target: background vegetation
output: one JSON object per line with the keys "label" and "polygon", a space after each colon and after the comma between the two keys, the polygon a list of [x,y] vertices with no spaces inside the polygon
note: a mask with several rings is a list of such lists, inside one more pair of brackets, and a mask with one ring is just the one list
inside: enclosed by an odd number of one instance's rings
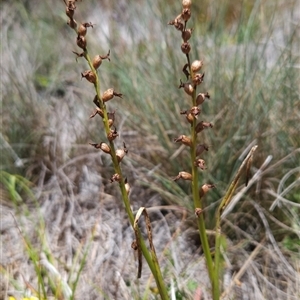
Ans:
{"label": "background vegetation", "polygon": [[[130,246],[133,234],[125,217],[116,185],[109,183],[112,168],[105,156],[92,150],[88,142],[101,142],[101,120],[91,120],[93,92],[80,78],[86,67],[83,61],[76,62],[72,51],[76,51],[74,36],[67,25],[63,2],[15,1],[2,1],[1,6],[1,206],[1,291],[3,295],[22,293],[30,283],[34,293],[45,284],[44,294],[57,296],[67,295],[68,289],[75,290],[77,299],[152,299],[156,297],[155,286],[145,267],[141,283],[136,283],[136,266]],[[194,4],[192,19],[194,26],[193,42],[195,58],[204,60],[205,79],[202,88],[211,94],[211,99],[204,104],[201,118],[214,124],[214,129],[205,132],[204,142],[211,148],[204,158],[208,167],[200,176],[201,182],[213,182],[217,187],[205,199],[207,225],[212,229],[215,204],[220,201],[237,167],[252,145],[258,145],[252,171],[256,176],[247,189],[241,186],[235,200],[236,204],[225,218],[222,226],[227,240],[224,275],[225,288],[229,287],[230,278],[242,271],[231,292],[238,299],[297,299],[299,293],[300,179],[299,23],[300,7],[297,1],[248,0],[233,4],[229,1],[201,1]],[[111,49],[111,62],[101,64],[102,89],[112,87],[124,94],[124,99],[113,102],[109,108],[116,111],[120,146],[124,140],[130,151],[124,165],[132,188],[131,197],[134,210],[142,206],[151,207],[155,239],[171,294],[180,299],[192,299],[198,287],[206,298],[205,270],[194,222],[189,184],[172,182],[182,165],[189,165],[187,153],[172,141],[186,129],[185,118],[178,113],[188,105],[182,92],[178,90],[179,80],[184,78],[182,71],[184,61],[177,32],[166,24],[180,12],[181,2],[140,0],[133,3],[122,1],[78,1],[80,21],[94,23],[95,27],[89,37],[90,49],[102,55]],[[57,269],[58,277],[47,267],[47,261]],[[36,263],[40,260],[44,263],[42,270]]]}

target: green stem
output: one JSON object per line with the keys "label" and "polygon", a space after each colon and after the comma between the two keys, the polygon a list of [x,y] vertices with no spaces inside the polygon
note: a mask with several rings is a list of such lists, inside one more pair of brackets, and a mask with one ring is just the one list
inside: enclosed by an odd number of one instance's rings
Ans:
{"label": "green stem", "polygon": [[[206,233],[205,221],[204,218],[203,213],[200,213],[197,219],[198,230],[199,232],[201,243],[206,261],[209,276],[212,288],[213,300],[219,300],[219,279],[218,273],[216,273],[208,241],[208,237]],[[196,126],[196,121],[194,118],[191,128],[191,135],[192,145],[190,148],[190,152],[192,167],[192,189],[194,205],[195,209],[198,208],[203,209],[199,193],[198,178],[198,168],[194,164],[196,157],[197,135],[195,128]],[[193,78],[189,54],[186,55],[190,73],[190,77]],[[196,88],[195,86],[192,96],[192,100],[193,106],[196,106]]]}
{"label": "green stem", "polygon": [[[169,299],[167,290],[164,283],[161,272],[159,264],[157,258],[155,254],[150,254],[144,240],[139,231],[139,237],[141,245],[141,249],[144,256],[155,279],[160,295],[163,300]],[[125,184],[121,169],[116,154],[115,147],[113,141],[109,141],[109,145],[111,149],[111,156],[114,168],[115,173],[119,174],[121,178],[119,184],[125,209],[132,227],[134,226],[134,216],[130,206],[130,202],[128,196],[125,186]],[[108,121],[108,117],[106,107],[101,97],[100,88],[100,81],[97,72],[93,66],[93,65],[86,48],[84,55],[91,69],[96,76],[96,81],[94,85],[98,99],[100,99],[99,104],[104,116],[103,118],[103,122],[105,129],[107,135],[110,131]]]}

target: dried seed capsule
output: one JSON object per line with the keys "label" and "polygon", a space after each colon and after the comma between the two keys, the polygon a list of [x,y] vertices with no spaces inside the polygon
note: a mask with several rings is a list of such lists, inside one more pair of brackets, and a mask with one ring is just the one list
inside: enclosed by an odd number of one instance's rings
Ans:
{"label": "dried seed capsule", "polygon": [[213,124],[209,122],[200,121],[196,126],[195,128],[195,132],[198,133],[204,130],[205,129],[210,127],[211,129],[213,126]]}
{"label": "dried seed capsule", "polygon": [[104,59],[108,59],[110,62],[110,56],[109,58],[110,53],[110,49],[108,53],[108,54],[104,56],[96,55],[93,60],[93,65],[95,69],[98,69],[102,63],[103,58]]}
{"label": "dried seed capsule", "polygon": [[118,161],[118,162],[122,162],[121,161],[128,152],[128,148],[127,150],[125,143],[123,143],[123,149],[118,149],[116,150],[116,154]]}
{"label": "dried seed capsule", "polygon": [[188,54],[190,52],[191,48],[190,44],[188,42],[184,42],[183,44],[182,42],[181,49],[184,54]]}
{"label": "dried seed capsule", "polygon": [[203,65],[203,62],[200,60],[195,60],[191,65],[191,69],[193,73],[195,73],[199,71]]}
{"label": "dried seed capsule", "polygon": [[199,193],[200,198],[204,196],[210,189],[215,187],[215,185],[213,184],[205,184],[200,188]]}
{"label": "dried seed capsule", "polygon": [[107,136],[107,137],[109,141],[113,141],[118,135],[117,130],[116,132],[116,128],[114,129],[110,129],[110,131]]}
{"label": "dried seed capsule", "polygon": [[111,149],[110,148],[106,143],[102,142],[98,144],[96,143],[89,143],[89,144],[97,149],[100,149],[104,152],[109,154],[111,153]]}
{"label": "dried seed capsule", "polygon": [[205,144],[198,144],[196,148],[196,156],[197,156],[201,155],[204,151],[208,151],[209,149],[209,147]]}
{"label": "dried seed capsule", "polygon": [[86,38],[83,36],[79,36],[78,34],[77,39],[77,45],[84,50],[86,50],[86,44],[87,46]]}
{"label": "dried seed capsule", "polygon": [[183,87],[185,92],[189,95],[192,95],[194,91],[194,87],[189,83],[190,82],[184,83],[180,80],[180,83],[179,88],[182,88]]}
{"label": "dried seed capsule", "polygon": [[183,171],[182,172],[178,172],[180,173],[172,180],[176,181],[180,179],[187,180],[192,180],[192,175],[190,173]]}
{"label": "dried seed capsule", "polygon": [[205,161],[202,159],[197,159],[194,163],[194,165],[198,167],[203,170],[207,169],[206,168]]}
{"label": "dried seed capsule", "polygon": [[208,92],[204,94],[203,93],[199,93],[197,96],[196,101],[196,105],[198,105],[202,104],[205,100],[205,98],[208,98],[209,100],[210,96]]}
{"label": "dried seed capsule", "polygon": [[183,135],[179,136],[180,137],[174,139],[174,142],[179,143],[181,143],[187,146],[191,146],[192,144],[192,142],[190,138],[184,135]]}
{"label": "dried seed capsule", "polygon": [[194,85],[199,85],[203,82],[205,74],[203,74],[205,73],[201,74],[198,73],[194,75],[192,79]]}
{"label": "dried seed capsule", "polygon": [[191,15],[191,10],[188,8],[184,8],[181,14],[182,19],[186,22],[190,19]]}
{"label": "dried seed capsule", "polygon": [[183,8],[190,8],[191,6],[191,0],[182,0],[182,4]]}
{"label": "dried seed capsule", "polygon": [[82,78],[83,78],[87,79],[90,82],[94,84],[96,83],[96,75],[90,70],[88,70],[82,73],[81,74]]}
{"label": "dried seed capsule", "polygon": [[102,97],[102,101],[105,102],[109,101],[110,100],[115,96],[122,98],[123,95],[120,93],[116,93],[113,88],[111,88],[107,90],[103,93]]}
{"label": "dried seed capsule", "polygon": [[115,119],[115,111],[111,112],[109,112],[107,113],[108,117],[108,124],[110,128],[113,124]]}
{"label": "dried seed capsule", "polygon": [[193,30],[193,28],[189,29],[187,29],[183,31],[182,32],[182,39],[185,41],[183,42],[187,42],[191,37]]}
{"label": "dried seed capsule", "polygon": [[93,25],[90,21],[89,23],[82,23],[79,27],[77,32],[79,36],[85,36],[87,32],[87,28],[89,27],[93,27]]}

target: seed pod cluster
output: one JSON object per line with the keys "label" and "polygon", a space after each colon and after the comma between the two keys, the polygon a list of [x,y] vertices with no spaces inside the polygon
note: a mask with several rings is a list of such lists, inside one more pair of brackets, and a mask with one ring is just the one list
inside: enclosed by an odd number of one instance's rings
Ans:
{"label": "seed pod cluster", "polygon": [[112,88],[107,89],[101,96],[100,91],[100,84],[98,75],[99,69],[104,59],[110,61],[110,49],[106,55],[97,54],[91,59],[87,50],[88,45],[87,40],[87,35],[90,28],[94,28],[94,24],[91,22],[87,22],[77,23],[74,17],[75,17],[76,3],[79,0],[63,0],[66,6],[65,12],[68,18],[67,24],[76,32],[76,45],[82,50],[78,53],[77,51],[72,51],[76,56],[76,60],[83,57],[88,62],[89,68],[88,70],[81,72],[81,77],[93,84],[97,94],[94,98],[93,101],[96,106],[95,110],[90,116],[91,119],[98,115],[102,118],[105,130],[107,141],[98,143],[90,143],[91,146],[109,155],[112,159],[116,173],[111,178],[110,182],[119,182],[124,188],[128,195],[130,191],[130,187],[126,177],[122,177],[119,165],[120,163],[128,152],[127,146],[123,142],[123,148],[115,149],[114,144],[115,140],[119,135],[115,126],[113,126],[115,121],[115,111],[111,112],[107,111],[106,103],[116,97],[123,98],[122,94],[117,92]]}
{"label": "seed pod cluster", "polygon": [[[205,100],[210,98],[209,93],[197,92],[197,90],[201,85],[204,80],[205,73],[200,71],[203,67],[203,61],[199,59],[192,60],[190,59],[191,51],[190,41],[193,33],[193,29],[186,26],[191,16],[191,0],[182,0],[182,11],[171,21],[167,24],[174,26],[177,30],[181,31],[181,35],[182,41],[181,46],[181,50],[185,55],[187,59],[187,63],[183,66],[182,70],[186,78],[185,82],[180,81],[179,88],[182,88],[186,95],[190,98],[192,103],[189,109],[182,110],[180,114],[185,116],[187,121],[190,125],[191,131],[190,135],[181,134],[177,138],[173,139],[175,143],[180,143],[191,148],[191,155],[193,172],[182,171],[174,178],[174,182],[180,179],[193,181],[193,175],[198,169],[202,170],[206,170],[207,168],[205,161],[200,157],[210,148],[204,143],[198,143],[197,139],[201,132],[205,129],[214,127],[211,122],[201,121],[197,120],[202,110],[201,106]],[[204,196],[214,185],[210,184],[205,184],[200,188],[199,193],[200,197]],[[199,216],[202,212],[202,208],[197,208],[196,215]]]}

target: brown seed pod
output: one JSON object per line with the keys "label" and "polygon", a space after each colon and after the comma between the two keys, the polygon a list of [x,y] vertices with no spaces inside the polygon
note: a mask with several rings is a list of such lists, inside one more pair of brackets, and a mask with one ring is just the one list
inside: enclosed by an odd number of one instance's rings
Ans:
{"label": "brown seed pod", "polygon": [[86,44],[87,46],[86,38],[83,36],[79,36],[78,34],[77,39],[77,43],[78,47],[83,48],[81,49],[86,50]]}
{"label": "brown seed pod", "polygon": [[197,73],[196,75],[195,73],[192,79],[194,85],[199,85],[203,82],[205,74],[206,73],[201,74]]}
{"label": "brown seed pod", "polygon": [[118,149],[116,150],[116,154],[118,161],[118,162],[122,162],[121,161],[128,152],[128,148],[127,150],[125,143],[123,143],[123,149]]}
{"label": "brown seed pod", "polygon": [[191,0],[182,0],[182,4],[183,8],[188,8],[189,9],[190,8],[192,3]]}
{"label": "brown seed pod", "polygon": [[203,170],[207,169],[206,168],[206,165],[204,160],[202,159],[197,159],[194,163],[194,165],[198,167]]}
{"label": "brown seed pod", "polygon": [[188,8],[184,8],[181,14],[182,19],[186,22],[190,19],[191,15],[191,10]]}
{"label": "brown seed pod", "polygon": [[198,144],[196,148],[196,156],[197,156],[201,155],[204,151],[208,151],[209,149],[209,147],[205,144]]}
{"label": "brown seed pod", "polygon": [[182,42],[181,49],[184,54],[188,54],[190,52],[191,48],[190,44],[188,42],[184,42],[183,44]]}
{"label": "brown seed pod", "polygon": [[182,39],[185,41],[183,42],[187,42],[191,37],[193,30],[193,28],[189,29],[187,29],[183,31],[182,32]]}
{"label": "brown seed pod", "polygon": [[93,25],[90,21],[89,23],[82,23],[79,27],[77,32],[79,36],[85,36],[87,32],[87,28],[90,27],[94,28],[93,27]]}
{"label": "brown seed pod", "polygon": [[186,180],[190,180],[191,182],[192,178],[192,175],[190,173],[183,171],[182,172],[178,172],[180,173],[172,180],[176,181],[180,179]]}
{"label": "brown seed pod", "polygon": [[183,83],[180,79],[180,83],[179,88],[182,88],[183,87],[185,92],[189,95],[192,95],[194,91],[194,88],[191,83],[187,82],[188,83]]}
{"label": "brown seed pod", "polygon": [[108,54],[104,56],[96,55],[94,58],[92,63],[95,69],[98,69],[102,63],[103,58],[104,59],[108,59],[110,62],[110,49],[108,53]]}
{"label": "brown seed pod", "polygon": [[115,129],[110,129],[110,131],[107,136],[107,137],[109,141],[112,141],[118,136],[120,135],[117,133],[116,127]]}
{"label": "brown seed pod", "polygon": [[200,121],[196,126],[195,128],[195,132],[198,133],[204,130],[205,129],[214,127],[213,126],[213,124],[209,122]]}
{"label": "brown seed pod", "polygon": [[196,105],[198,105],[202,104],[205,100],[205,98],[208,98],[209,100],[210,96],[208,92],[207,93],[203,94],[205,93],[199,93],[197,96],[196,101]]}
{"label": "brown seed pod", "polygon": [[96,116],[98,113],[103,119],[104,116],[103,111],[98,107],[96,107],[96,109],[90,116],[90,118],[92,118]]}
{"label": "brown seed pod", "polygon": [[88,71],[83,71],[85,72],[81,73],[82,78],[84,78],[88,80],[90,82],[94,84],[96,83],[96,75],[90,70],[86,70]]}
{"label": "brown seed pod", "polygon": [[181,143],[185,145],[190,147],[192,144],[192,142],[190,138],[184,135],[180,135],[179,137],[174,139],[174,142],[179,143]]}
{"label": "brown seed pod", "polygon": [[193,73],[195,73],[199,71],[203,65],[203,61],[199,60],[195,60],[191,65],[191,69]]}
{"label": "brown seed pod", "polygon": [[122,98],[123,95],[120,93],[116,93],[113,88],[111,88],[107,90],[103,93],[102,97],[102,101],[105,102],[109,101],[110,100],[115,96]]}
{"label": "brown seed pod", "polygon": [[201,198],[211,189],[215,187],[215,185],[213,184],[205,184],[200,188],[199,193],[200,198]]}
{"label": "brown seed pod", "polygon": [[89,144],[97,149],[101,149],[104,152],[109,154],[111,153],[111,149],[110,148],[106,143],[102,142],[100,143],[89,143]]}

